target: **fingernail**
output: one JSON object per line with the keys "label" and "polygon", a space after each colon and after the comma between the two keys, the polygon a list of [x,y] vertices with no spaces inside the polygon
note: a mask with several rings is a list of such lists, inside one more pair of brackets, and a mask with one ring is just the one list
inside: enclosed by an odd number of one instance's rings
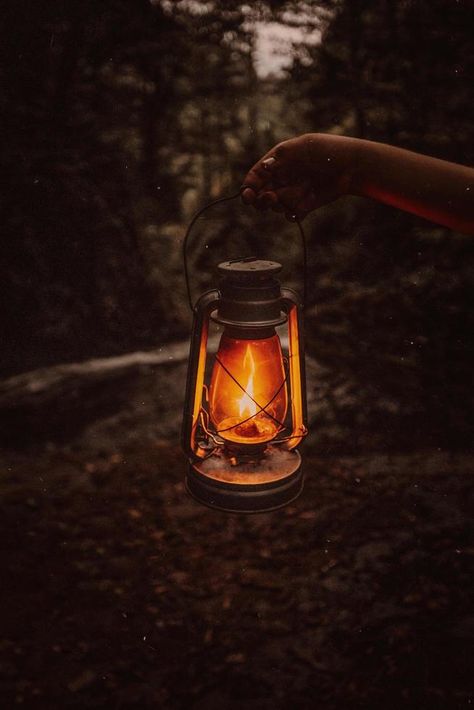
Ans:
{"label": "fingernail", "polygon": [[252,204],[255,200],[255,192],[251,189],[247,187],[241,191],[241,198],[245,204]]}
{"label": "fingernail", "polygon": [[271,169],[273,165],[276,161],[275,157],[272,156],[262,161],[262,166],[267,170]]}

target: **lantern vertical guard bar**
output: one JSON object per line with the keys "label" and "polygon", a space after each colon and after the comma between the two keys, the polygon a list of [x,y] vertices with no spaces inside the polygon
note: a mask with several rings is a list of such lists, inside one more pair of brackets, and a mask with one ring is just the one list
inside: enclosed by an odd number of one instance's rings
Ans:
{"label": "lantern vertical guard bar", "polygon": [[[275,509],[287,504],[299,495],[303,486],[301,458],[296,448],[307,432],[304,355],[302,321],[302,305],[293,290],[281,288],[275,276],[282,268],[277,262],[259,260],[252,257],[223,263],[218,266],[222,277],[219,289],[205,294],[195,303],[182,433],[183,448],[190,460],[185,486],[192,496],[208,506],[231,512],[261,512]],[[210,320],[223,327],[219,350],[213,357],[212,377],[206,381],[208,355],[207,350]],[[279,336],[275,329],[285,323],[288,329],[288,358],[283,358]]]}
{"label": "lantern vertical guard bar", "polygon": [[214,290],[204,294],[198,301],[193,311],[193,324],[188,365],[182,431],[182,447],[184,451],[191,459],[206,457],[206,450],[201,447],[196,439],[196,434],[201,412],[207,353],[207,348],[209,325],[209,316],[212,310],[217,304],[219,300],[219,292]]}
{"label": "lantern vertical guard bar", "polygon": [[292,396],[291,400],[293,429],[287,445],[290,450],[296,448],[307,434],[307,411],[305,362],[303,312],[303,305],[294,291],[284,287],[282,291],[283,305],[288,315],[289,363],[289,371]]}

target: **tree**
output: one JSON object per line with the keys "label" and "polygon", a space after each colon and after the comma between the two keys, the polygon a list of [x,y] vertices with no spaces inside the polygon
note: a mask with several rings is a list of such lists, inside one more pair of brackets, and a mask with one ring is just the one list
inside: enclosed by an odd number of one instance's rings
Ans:
{"label": "tree", "polygon": [[170,269],[158,254],[168,225],[178,224],[189,215],[182,198],[192,187],[196,202],[231,181],[241,149],[240,139],[234,140],[244,119],[238,107],[252,79],[250,33],[244,29],[245,18],[239,3],[215,3],[198,19],[192,3],[105,0],[101,2],[64,3],[54,0],[45,7],[26,0],[8,6],[3,18],[1,109],[5,117],[2,171],[9,178],[3,189],[2,281],[5,291],[2,320],[9,339],[2,355],[4,371],[156,342],[157,337],[177,336],[184,323],[175,321],[180,308],[169,296],[179,276],[175,266],[179,245],[171,243]]}

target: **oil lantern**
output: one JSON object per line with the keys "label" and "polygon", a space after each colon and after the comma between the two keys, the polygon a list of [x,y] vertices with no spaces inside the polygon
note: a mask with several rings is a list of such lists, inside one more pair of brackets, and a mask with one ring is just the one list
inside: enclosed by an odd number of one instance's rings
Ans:
{"label": "oil lantern", "polygon": [[[182,432],[183,447],[190,460],[186,480],[187,489],[192,496],[206,505],[226,511],[245,513],[269,511],[286,505],[299,495],[303,486],[301,457],[296,448],[307,433],[302,322],[302,305],[296,293],[288,288],[282,288],[277,278],[282,266],[276,262],[249,257],[219,264],[220,281],[217,288],[202,295],[195,305]],[[209,337],[210,325],[221,331],[220,341],[213,354]]]}

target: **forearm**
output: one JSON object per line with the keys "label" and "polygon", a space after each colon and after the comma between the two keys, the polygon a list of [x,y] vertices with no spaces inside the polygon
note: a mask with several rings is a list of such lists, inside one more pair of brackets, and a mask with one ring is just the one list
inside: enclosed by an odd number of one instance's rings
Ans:
{"label": "forearm", "polygon": [[353,194],[369,197],[412,213],[461,232],[474,234],[474,169],[383,144],[362,140],[355,140],[352,144],[354,152],[354,167],[349,191]]}

